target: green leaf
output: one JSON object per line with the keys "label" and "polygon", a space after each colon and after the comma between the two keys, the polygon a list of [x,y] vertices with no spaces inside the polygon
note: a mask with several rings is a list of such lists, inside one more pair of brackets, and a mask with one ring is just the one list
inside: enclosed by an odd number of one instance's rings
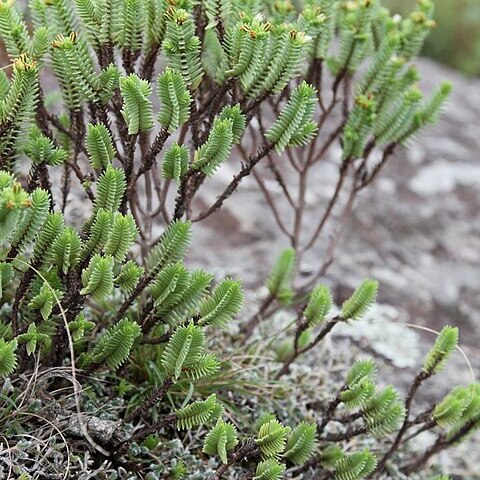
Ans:
{"label": "green leaf", "polygon": [[108,296],[114,289],[113,276],[114,258],[110,255],[103,257],[96,255],[92,257],[87,268],[83,270],[81,277],[82,277],[82,281],[83,289],[79,290],[81,295],[92,295],[93,298],[97,300],[101,300]]}
{"label": "green leaf", "polygon": [[55,239],[52,246],[52,255],[54,264],[65,274],[78,263],[80,257],[80,253],[82,245],[82,242],[77,232],[72,227],[67,227]]}
{"label": "green leaf", "polygon": [[287,146],[302,146],[308,144],[315,134],[317,127],[313,120],[313,116],[317,100],[315,89],[304,81],[301,85],[294,90],[289,101],[272,127],[267,131],[266,136],[275,146],[277,152],[282,153]]}
{"label": "green leaf", "polygon": [[176,379],[180,377],[183,370],[195,367],[204,353],[205,347],[205,335],[202,329],[191,322],[188,326],[179,326],[170,339],[163,353],[161,361],[167,375]]}
{"label": "green leaf", "polygon": [[290,431],[290,427],[283,426],[278,420],[272,419],[261,426],[256,439],[256,442],[260,448],[263,458],[279,457],[284,452],[288,434]]}
{"label": "green leaf", "polygon": [[29,302],[29,307],[35,310],[39,310],[44,321],[48,320],[52,312],[54,304],[56,304],[62,297],[64,293],[54,289],[52,292],[52,288],[46,281],[42,286],[39,293]]}
{"label": "green leaf", "polygon": [[126,361],[135,341],[141,334],[141,328],[137,323],[126,318],[124,318],[115,325],[111,327],[95,341],[95,346],[91,354],[87,355],[84,360],[84,366],[94,363],[98,364],[106,362],[111,369],[115,370]]}
{"label": "green leaf", "polygon": [[95,326],[95,322],[87,321],[83,312],[80,312],[75,319],[68,324],[68,327],[72,335],[73,341],[76,342],[80,340],[84,337],[86,331],[91,331]]}
{"label": "green leaf", "polygon": [[365,279],[362,283],[355,291],[350,298],[343,303],[341,314],[342,319],[347,320],[353,319],[354,320],[358,320],[375,301],[376,299],[378,288],[378,282],[370,279]]}
{"label": "green leaf", "polygon": [[150,272],[157,272],[162,268],[171,263],[174,263],[182,259],[190,243],[191,237],[191,223],[187,222],[175,221],[170,224],[163,234],[159,241],[150,252],[147,258],[146,263]]}
{"label": "green leaf", "polygon": [[98,210],[102,209],[113,212],[116,212],[120,206],[121,201],[125,192],[126,187],[125,172],[121,169],[112,167],[109,163],[97,182],[97,191],[94,204],[94,210],[95,214]]}
{"label": "green leaf", "polygon": [[107,255],[112,255],[116,262],[123,262],[132,245],[137,237],[138,231],[134,217],[129,214],[125,216],[119,213],[116,213],[114,218],[112,226],[108,236],[108,239],[104,248],[104,253]]}
{"label": "green leaf", "polygon": [[31,206],[22,212],[20,219],[19,219],[14,232],[10,240],[13,247],[20,251],[22,250],[35,239],[47,218],[51,199],[49,194],[47,191],[40,189],[35,189],[31,196]]}
{"label": "green leaf", "polygon": [[335,467],[335,480],[355,480],[365,478],[373,472],[377,463],[376,457],[367,449],[363,451],[350,454],[345,456],[336,462]]}
{"label": "green leaf", "polygon": [[128,77],[120,79],[120,89],[123,100],[123,106],[122,113],[128,126],[128,133],[131,135],[150,130],[153,126],[153,107],[149,97],[153,91],[150,82],[141,79],[135,74],[130,74]]}
{"label": "green leaf", "polygon": [[223,463],[226,464],[228,460],[227,457],[228,453],[239,443],[236,429],[234,425],[228,422],[224,422],[222,419],[218,419],[214,428],[210,430],[205,439],[203,448],[203,452],[209,455],[218,455]]}
{"label": "green leaf", "polygon": [[201,170],[206,176],[212,176],[221,164],[225,162],[230,156],[233,143],[233,124],[231,119],[224,119],[216,118],[206,143],[204,144],[195,152],[194,161],[191,168],[195,170]]}
{"label": "green leaf", "polygon": [[171,146],[164,154],[162,165],[162,177],[168,179],[174,179],[178,184],[187,171],[189,164],[189,150],[187,146],[183,145],[178,145],[175,141]]}
{"label": "green leaf", "polygon": [[220,113],[218,118],[221,120],[230,120],[232,125],[232,142],[235,144],[239,144],[245,130],[246,124],[246,120],[245,116],[242,112],[239,104],[232,106],[228,106],[224,107]]}
{"label": "green leaf", "polygon": [[377,367],[374,361],[370,359],[365,359],[363,360],[357,360],[351,368],[347,374],[346,379],[346,385],[351,386],[357,383],[364,378],[368,378],[374,381],[377,371]]}
{"label": "green leaf", "polygon": [[32,355],[35,351],[38,343],[43,344],[41,343],[46,343],[49,337],[45,334],[38,332],[35,323],[31,323],[28,328],[26,333],[19,335],[16,339],[20,345],[21,344],[26,343],[26,350],[28,356]]}
{"label": "green leaf", "polygon": [[185,407],[176,411],[177,423],[177,430],[183,430],[191,429],[194,427],[214,421],[222,414],[223,408],[217,401],[216,395],[212,393],[206,400],[193,402]]}
{"label": "green leaf", "polygon": [[332,297],[329,288],[325,285],[319,285],[312,291],[307,305],[304,311],[304,314],[309,326],[317,326],[324,322],[326,317],[330,311],[333,303]]}
{"label": "green leaf", "polygon": [[17,363],[17,357],[15,353],[17,346],[17,342],[18,341],[14,340],[7,342],[2,338],[0,338],[0,377],[5,377],[11,374],[15,370]]}
{"label": "green leaf", "polygon": [[272,458],[261,462],[257,465],[256,471],[253,480],[282,480],[283,476],[286,469],[285,465],[278,462],[276,459]]}
{"label": "green leaf", "polygon": [[0,300],[2,299],[5,286],[9,285],[12,282],[14,275],[13,267],[9,263],[1,262],[0,263]]}
{"label": "green leaf", "polygon": [[278,298],[283,296],[285,292],[291,292],[291,282],[294,272],[296,261],[296,256],[294,248],[286,248],[280,255],[270,275],[267,280],[266,284],[271,296]]}
{"label": "green leaf", "polygon": [[312,456],[316,447],[316,425],[304,422],[302,422],[289,434],[287,442],[285,455],[290,461],[296,465],[302,465]]}
{"label": "green leaf", "polygon": [[386,388],[377,393],[371,398],[366,403],[362,410],[363,415],[366,421],[368,431],[379,438],[397,431],[400,427],[405,417],[405,407],[398,394],[392,386],[387,386]]}
{"label": "green leaf", "polygon": [[225,279],[217,285],[211,295],[206,298],[200,306],[200,314],[199,325],[213,325],[224,329],[235,315],[236,316],[241,310],[244,298],[239,281],[235,281],[230,279]]}
{"label": "green leaf", "polygon": [[195,24],[190,14],[184,9],[171,6],[166,13],[167,23],[165,37],[163,44],[163,49],[168,61],[169,66],[173,69],[181,73],[185,83],[193,90],[196,90],[202,80],[203,74],[200,58],[200,40],[195,34]]}
{"label": "green leaf", "polygon": [[446,362],[450,356],[457,347],[458,343],[458,334],[459,336],[458,328],[449,326],[445,326],[439,334],[435,343],[431,350],[429,352],[424,363],[423,370],[428,374],[436,373],[442,370]]}
{"label": "green leaf", "polygon": [[165,72],[157,77],[157,93],[161,103],[160,112],[158,116],[158,121],[167,129],[169,133],[173,133],[178,128],[188,120],[190,113],[190,106],[192,99],[184,80],[181,74],[173,69],[167,68]]}
{"label": "green leaf", "polygon": [[144,272],[144,268],[133,261],[129,261],[123,265],[119,274],[114,280],[115,285],[119,287],[123,292],[128,293],[134,290],[140,278]]}
{"label": "green leaf", "polygon": [[99,124],[95,125],[89,124],[87,128],[87,134],[85,143],[88,154],[91,167],[95,169],[105,169],[111,162],[115,155],[112,139],[108,130],[103,124]]}

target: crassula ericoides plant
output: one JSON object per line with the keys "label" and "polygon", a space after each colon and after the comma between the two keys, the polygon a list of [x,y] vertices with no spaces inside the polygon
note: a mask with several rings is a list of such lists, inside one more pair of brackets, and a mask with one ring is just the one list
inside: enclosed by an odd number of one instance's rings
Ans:
{"label": "crassula ericoides plant", "polygon": [[[269,388],[281,388],[292,366],[317,346],[341,323],[359,320],[376,299],[378,282],[367,278],[337,310],[329,288],[320,282],[331,261],[337,238],[329,240],[328,255],[305,285],[296,285],[299,259],[318,242],[335,209],[340,208],[340,224],[348,217],[358,193],[372,183],[393,154],[435,119],[451,88],[445,83],[426,99],[417,86],[418,72],[411,63],[432,26],[433,2],[421,0],[409,18],[392,17],[378,0],[307,0],[303,2],[250,0],[31,0],[27,2],[0,0],[0,34],[8,59],[0,71],[0,375],[4,380],[1,399],[2,456],[17,478],[208,478],[276,479],[307,478],[346,480],[381,477],[395,465],[399,478],[424,471],[431,456],[467,437],[480,423],[480,390],[477,384],[457,388],[420,414],[411,409],[419,387],[438,372],[458,344],[458,329],[445,326],[404,396],[377,381],[374,361],[359,359],[345,374],[343,383],[322,406],[312,407],[298,423],[282,413],[287,397],[279,401]],[[201,269],[189,269],[184,262],[196,224],[216,213],[248,175],[254,177],[289,247],[282,252],[267,281],[268,296],[252,319],[242,317],[243,292],[238,279],[218,279]],[[246,379],[254,357],[250,344],[259,323],[270,319],[272,308],[294,312],[296,319],[275,341],[276,358],[266,359],[269,389]],[[335,191],[313,226],[305,223],[305,198],[314,174],[335,144],[341,146]],[[60,474],[45,456],[16,455],[29,447],[22,435],[45,444],[45,424],[52,428],[48,438],[60,437],[67,446],[66,468]],[[243,158],[238,171],[210,205],[200,207],[194,198],[224,164],[235,157]],[[276,205],[257,166],[267,164],[285,197],[285,207]],[[425,452],[404,454],[413,438],[426,430],[437,435]],[[110,405],[103,417],[101,404]],[[240,331],[230,327],[236,318]],[[185,456],[178,453],[180,439]]]}

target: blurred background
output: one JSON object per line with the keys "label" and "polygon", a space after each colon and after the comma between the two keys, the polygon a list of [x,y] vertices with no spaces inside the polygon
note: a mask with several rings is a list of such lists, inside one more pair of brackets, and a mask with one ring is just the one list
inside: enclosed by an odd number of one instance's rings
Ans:
{"label": "blurred background", "polygon": [[[457,69],[470,76],[480,76],[480,0],[435,0],[435,19],[437,23],[437,28],[433,30],[426,42],[424,55]],[[393,11],[405,15],[412,11],[416,0],[384,0],[385,4]]]}

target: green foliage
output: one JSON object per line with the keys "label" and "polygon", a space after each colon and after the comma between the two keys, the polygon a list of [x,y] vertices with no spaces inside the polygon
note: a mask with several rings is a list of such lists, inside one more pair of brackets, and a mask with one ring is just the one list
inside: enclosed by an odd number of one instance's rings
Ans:
{"label": "green foliage", "polygon": [[[426,55],[471,75],[480,75],[480,52],[478,47],[480,43],[480,36],[478,30],[478,20],[480,13],[480,6],[476,0],[463,0],[459,1],[443,0],[436,0],[434,15],[435,27],[431,31],[426,39],[422,54]],[[398,12],[407,17],[415,1],[408,2],[396,0],[387,0],[386,5],[392,8],[392,12]]]}
{"label": "green foliage", "polygon": [[342,319],[347,320],[351,319],[356,320],[360,318],[365,312],[375,301],[378,288],[378,282],[370,279],[365,279],[362,283],[355,291],[350,298],[343,303],[341,314]]}
{"label": "green foliage", "polygon": [[184,80],[179,72],[171,69],[167,68],[164,73],[158,76],[157,83],[157,93],[161,103],[161,108],[158,117],[158,121],[171,133],[186,122],[190,113],[190,106],[192,99]]}
{"label": "green foliage", "polygon": [[54,265],[65,274],[72,268],[76,266],[80,258],[80,254],[82,243],[81,239],[77,232],[72,227],[66,227],[55,239],[52,246],[52,257]]}
{"label": "green foliage", "polygon": [[297,465],[302,465],[312,456],[316,447],[316,425],[302,422],[290,432],[287,442],[286,449],[284,456],[288,458],[291,462]]}
{"label": "green foliage", "polygon": [[234,448],[238,443],[237,431],[234,425],[228,422],[224,422],[222,419],[218,419],[215,426],[207,435],[204,442],[203,452],[209,455],[218,455],[223,463],[227,463],[227,453]]}
{"label": "green foliage", "polygon": [[112,98],[119,85],[120,72],[116,66],[110,64],[107,68],[103,69],[98,76],[100,85],[98,94],[102,104],[104,105],[108,103]]}
{"label": "green foliage", "polygon": [[364,406],[369,399],[373,396],[375,389],[375,384],[369,380],[366,376],[355,383],[350,385],[348,389],[340,393],[340,399],[345,405],[348,409],[354,409],[359,408]]}
{"label": "green foliage", "polygon": [[189,272],[181,265],[168,266],[157,275],[156,279],[152,284],[151,290],[155,298],[156,314],[160,318],[165,322],[174,326],[185,322],[194,315],[198,313],[200,302],[203,298],[212,281],[213,276],[201,270]]}
{"label": "green foliage", "polygon": [[172,469],[170,472],[170,477],[171,475],[172,480],[180,480],[186,478],[186,476],[188,472],[188,470],[186,466],[183,462],[178,462]]}
{"label": "green foliage", "polygon": [[283,152],[287,146],[297,147],[306,145],[310,142],[316,132],[317,128],[316,123],[312,121],[316,103],[316,93],[314,88],[305,82],[294,90],[288,103],[274,124],[266,134],[266,136],[275,146],[276,151],[279,153]]}
{"label": "green foliage", "polygon": [[281,92],[291,78],[298,74],[299,69],[302,56],[310,38],[303,32],[297,30],[286,24],[280,24],[271,26],[269,33],[270,41],[268,47],[268,53],[260,59],[261,62],[257,71],[247,80],[242,83],[242,86],[249,97],[254,98],[264,94]]}
{"label": "green foliage", "polygon": [[33,127],[30,132],[28,140],[24,147],[26,155],[31,159],[34,164],[38,165],[43,163],[52,166],[61,165],[67,157],[67,152],[62,148],[56,147],[51,139],[42,134],[38,128]]}
{"label": "green foliage", "polygon": [[163,44],[163,49],[168,60],[169,66],[175,70],[180,72],[185,82],[192,90],[196,89],[202,80],[203,72],[200,60],[200,40],[195,34],[195,24],[190,13],[181,8],[171,7],[167,13],[167,20],[165,38]]}
{"label": "green foliage", "polygon": [[110,235],[110,232],[115,214],[100,208],[96,213],[92,227],[91,232],[83,246],[81,254],[81,260],[84,261],[92,254],[100,252],[107,242]]}
{"label": "green foliage", "polygon": [[337,445],[329,445],[322,451],[321,458],[321,462],[323,466],[327,467],[334,467],[339,461],[345,457],[345,454],[342,448]]}
{"label": "green foliage", "polygon": [[288,300],[292,296],[291,282],[293,275],[296,262],[296,257],[295,250],[291,248],[286,248],[280,255],[276,262],[274,267],[267,280],[266,284],[270,294],[271,295],[281,300]]}
{"label": "green foliage", "polygon": [[15,370],[17,362],[17,357],[15,353],[17,346],[17,340],[7,342],[2,338],[0,338],[0,377],[5,377],[11,374]]}
{"label": "green foliage", "polygon": [[183,258],[186,251],[189,246],[191,238],[191,223],[187,222],[175,221],[165,230],[161,238],[148,255],[146,262],[148,269],[153,275],[170,263],[174,263]]}
{"label": "green foliage", "polygon": [[[480,425],[480,390],[477,384],[456,388],[415,423],[408,399],[404,402],[392,386],[376,390],[374,362],[359,359],[347,374],[345,384],[334,393],[330,376],[336,357],[323,364],[320,399],[309,399],[306,372],[295,363],[301,358],[315,359],[314,350],[339,322],[360,318],[376,298],[377,282],[365,279],[335,317],[333,296],[325,285],[314,286],[329,265],[330,258],[315,272],[320,249],[308,252],[321,233],[337,231],[332,221],[344,218],[336,203],[352,188],[345,213],[384,164],[375,160],[406,144],[418,131],[435,121],[452,88],[446,83],[425,99],[418,88],[420,76],[411,63],[432,26],[433,4],[422,0],[410,18],[394,18],[375,0],[306,0],[302,2],[245,0],[30,0],[25,16],[16,0],[0,0],[0,35],[9,60],[0,70],[0,375],[5,379],[0,400],[0,421],[16,476],[26,469],[22,462],[33,458],[44,478],[55,476],[50,460],[38,453],[34,441],[18,442],[16,438],[33,427],[39,438],[55,439],[40,420],[57,411],[90,415],[87,440],[96,444],[88,460],[83,453],[84,438],[73,440],[76,454],[88,477],[97,463],[106,477],[123,476],[121,464],[136,466],[135,478],[239,477],[245,463],[260,457],[251,479],[274,480],[303,471],[303,465],[340,480],[370,477],[377,461],[368,450],[345,453],[341,447],[362,449],[375,439],[377,451],[401,449],[417,430],[442,427],[441,448],[466,437]],[[282,252],[266,282],[268,294],[246,325],[227,327],[240,312],[245,297],[240,282],[195,269],[185,255],[191,242],[192,226],[216,213],[249,175],[253,176],[291,247]],[[311,226],[304,212],[317,207],[318,190],[330,191],[320,174],[312,197],[310,173],[337,143],[343,151],[334,162],[340,178],[330,201]],[[414,382],[422,381],[439,370],[457,344],[457,330],[450,327],[443,330]],[[216,195],[197,195],[211,176],[219,187],[223,180],[217,171],[230,157],[234,176]],[[75,403],[52,375],[63,377],[75,366],[84,370],[74,381]],[[195,264],[211,257],[200,239],[196,239]],[[272,323],[256,337],[255,326],[278,313]],[[199,454],[203,435],[203,453],[218,456],[221,466]],[[396,431],[405,436],[392,444],[384,438]],[[96,429],[102,422],[112,422],[115,432]],[[325,249],[332,257],[337,240],[334,236]],[[214,267],[236,272],[234,264]],[[329,440],[331,434],[341,439],[338,447]],[[229,228],[228,217],[217,217]],[[174,425],[186,435],[171,432]],[[108,456],[119,461],[103,464]],[[273,180],[279,191],[269,191]],[[79,470],[65,469],[67,477]],[[41,388],[41,402],[34,395]]]}
{"label": "green foliage", "polygon": [[458,343],[458,328],[454,327],[446,326],[442,330],[438,336],[433,347],[429,352],[424,363],[423,370],[428,374],[433,374],[441,371],[449,357],[457,347]]}
{"label": "green foliage", "polygon": [[140,278],[144,272],[144,268],[138,265],[133,261],[129,261],[123,265],[120,272],[114,279],[114,284],[120,288],[123,292],[128,293],[134,290],[135,286],[137,285]]}
{"label": "green foliage", "polygon": [[45,322],[49,318],[52,312],[54,304],[58,303],[62,297],[63,293],[59,291],[53,289],[48,283],[44,283],[41,288],[39,293],[33,297],[28,306],[34,310],[39,310],[42,317]]}
{"label": "green foliage", "polygon": [[145,45],[147,49],[151,49],[161,45],[165,33],[166,23],[166,17],[165,13],[169,5],[166,0],[147,0],[145,3],[146,20]]}
{"label": "green foliage", "polygon": [[205,144],[204,144],[195,152],[194,161],[191,168],[195,170],[201,170],[206,176],[212,176],[221,164],[225,162],[230,156],[234,138],[233,135],[233,123],[231,119],[223,119],[217,118],[214,122],[212,129]]}
{"label": "green foliage", "polygon": [[244,297],[243,293],[241,289],[240,282],[229,279],[225,279],[217,285],[210,296],[205,299],[200,306],[200,314],[199,325],[213,325],[221,328],[225,328],[233,317],[237,315],[240,311],[243,303]]}
{"label": "green foliage", "polygon": [[[21,129],[28,129],[33,121],[33,115],[37,101],[38,87],[38,70],[36,62],[27,56],[23,54],[14,60],[13,77],[7,92],[0,101],[0,125],[2,134],[0,138],[0,155],[6,159],[11,156],[13,160],[17,153],[15,147],[19,144]],[[8,168],[12,168],[12,162],[10,159],[4,162]]]}
{"label": "green foliage", "polygon": [[232,106],[227,106],[223,108],[219,115],[219,120],[230,120],[232,125],[232,142],[235,144],[239,144],[242,137],[246,127],[246,121],[245,116],[242,112],[239,104]]}
{"label": "green foliage", "polygon": [[324,322],[325,319],[331,309],[333,301],[329,288],[325,285],[319,285],[314,289],[310,295],[308,303],[304,311],[304,314],[309,326],[317,326]]}
{"label": "green foliage", "polygon": [[121,0],[118,15],[115,19],[114,17],[116,31],[113,32],[116,44],[122,48],[131,51],[137,51],[141,49],[142,43],[142,38],[145,19],[145,14],[143,10],[144,1],[138,0]]}
{"label": "green foliage", "polygon": [[152,101],[149,98],[152,92],[151,84],[146,80],[141,79],[135,74],[130,74],[128,77],[120,79],[120,89],[123,100],[123,108],[122,112],[128,127],[128,133],[131,135],[150,130],[153,126],[154,122]]}
{"label": "green foliage", "polygon": [[98,100],[99,83],[98,76],[95,72],[92,59],[84,43],[80,40],[74,28],[69,28],[67,33],[61,34],[60,32],[52,43],[52,48],[51,52],[54,71],[59,81],[62,93],[64,103],[70,110],[79,111],[84,104],[89,101],[94,102]]}
{"label": "green foliage", "polygon": [[4,289],[4,288],[10,284],[12,282],[14,275],[13,267],[9,264],[4,262],[0,262],[0,301],[3,295]]}
{"label": "green foliage", "polygon": [[364,152],[368,136],[373,128],[377,115],[377,104],[373,96],[360,95],[355,98],[355,104],[349,116],[343,132],[343,159],[358,158],[362,156]]}
{"label": "green foliage", "polygon": [[48,335],[38,332],[37,328],[35,323],[31,323],[28,328],[26,333],[19,335],[16,340],[21,344],[26,343],[26,351],[29,356],[34,353],[38,345],[46,342],[48,338]]}
{"label": "green foliage", "polygon": [[335,480],[355,480],[368,477],[374,470],[376,466],[376,458],[367,448],[366,450],[350,454],[338,460],[335,465]]}
{"label": "green foliage", "polygon": [[375,2],[367,1],[359,1],[351,4],[344,4],[340,5],[338,15],[339,37],[339,53],[334,57],[328,58],[328,66],[334,75],[338,75],[345,72],[354,73],[367,54],[371,45],[372,40],[372,33],[371,29],[375,7]]}
{"label": "green foliage", "polygon": [[347,374],[346,379],[346,386],[352,386],[360,381],[365,378],[373,380],[375,378],[376,374],[377,367],[373,360],[369,359],[356,361]]}
{"label": "green foliage", "polygon": [[347,374],[346,381],[346,387],[340,394],[340,399],[348,409],[364,408],[372,398],[375,392],[375,387],[374,380],[376,373],[376,364],[371,360],[357,360]]}
{"label": "green foliage", "polygon": [[263,424],[260,428],[257,435],[256,442],[260,448],[261,452],[263,458],[280,457],[285,449],[288,435],[290,431],[290,427],[284,426],[276,419],[272,419]]}
{"label": "green foliage", "polygon": [[101,169],[106,169],[111,162],[115,155],[112,139],[106,127],[102,124],[93,125],[89,124],[88,126],[86,140],[86,147],[89,157],[90,164],[92,168],[100,170]]}
{"label": "green foliage", "polygon": [[116,370],[125,362],[129,355],[136,338],[140,336],[141,332],[140,326],[137,323],[125,318],[111,327],[96,340],[94,348],[92,352],[85,355],[82,363],[84,367],[95,364],[107,363],[112,370]]}
{"label": "green foliage", "polygon": [[377,437],[381,437],[397,431],[404,419],[405,413],[405,408],[396,391],[392,386],[388,386],[377,393],[368,400],[362,410],[363,415],[366,420],[368,431]]}
{"label": "green foliage", "polygon": [[114,258],[110,255],[103,257],[97,254],[91,259],[87,268],[82,273],[82,282],[83,288],[80,292],[81,295],[90,295],[97,300],[101,300],[108,296],[112,291],[114,287],[113,276]]}
{"label": "green foliage", "polygon": [[443,82],[440,86],[428,100],[422,108],[416,112],[414,124],[417,129],[426,125],[435,123],[442,108],[445,104],[452,90],[452,84],[449,82]]}
{"label": "green foliage", "polygon": [[124,215],[117,213],[114,218],[104,250],[104,254],[113,256],[116,262],[123,262],[128,252],[136,239],[138,231],[135,221],[132,215]]}
{"label": "green foliage", "polygon": [[2,242],[9,237],[16,227],[19,220],[24,210],[31,206],[31,201],[28,194],[16,180],[14,180],[13,176],[4,171],[0,171],[0,242]]}
{"label": "green foliage", "polygon": [[0,33],[5,44],[5,48],[11,57],[17,57],[24,53],[26,53],[31,42],[28,32],[27,26],[21,15],[19,7],[13,2],[6,2],[2,1],[0,4]]}
{"label": "green foliage", "polygon": [[214,354],[209,354],[205,353],[205,344],[206,340],[204,330],[190,322],[189,326],[182,326],[178,327],[170,339],[162,355],[162,365],[167,376],[172,377],[176,380],[183,376],[195,380],[212,375],[219,370],[220,365]]}
{"label": "green foliage", "polygon": [[95,327],[95,323],[85,319],[85,315],[81,312],[73,321],[68,324],[68,327],[71,333],[74,342],[81,340],[84,336],[86,332],[91,330]]}
{"label": "green foliage", "polygon": [[194,402],[176,411],[177,424],[177,429],[180,430],[192,429],[196,426],[209,423],[219,418],[223,411],[223,407],[217,402],[216,394],[211,394],[206,400]]}
{"label": "green foliage", "polygon": [[19,251],[23,250],[26,246],[34,240],[40,229],[47,217],[51,200],[48,192],[41,189],[36,189],[32,194],[30,198],[30,206],[23,211],[18,221],[14,232],[10,239],[12,247]]}
{"label": "green foliage", "polygon": [[450,435],[459,430],[466,422],[480,418],[480,387],[478,383],[474,383],[466,387],[456,387],[448,394],[444,398],[435,408],[432,416],[434,421],[441,427],[445,429],[450,429]]}
{"label": "green foliage", "polygon": [[246,15],[235,23],[230,26],[226,33],[225,46],[225,55],[221,66],[218,70],[217,76],[219,80],[223,80],[229,77],[239,77],[243,88],[246,90],[251,86],[256,78],[259,77],[259,73],[266,56],[269,42],[269,35],[270,25],[260,17],[252,15]]}
{"label": "green foliage", "polygon": [[162,165],[162,176],[167,179],[174,179],[178,183],[179,183],[188,170],[189,162],[189,149],[184,145],[178,145],[177,143],[173,143],[171,147],[165,152]]}
{"label": "green foliage", "polygon": [[178,379],[182,373],[183,370],[195,368],[205,350],[205,333],[200,327],[195,325],[191,322],[188,326],[179,326],[170,339],[162,355],[162,364],[167,375]]}
{"label": "green foliage", "polygon": [[284,464],[279,463],[276,459],[272,458],[263,461],[258,464],[256,469],[255,476],[252,478],[255,480],[278,480],[282,479],[286,468]]}
{"label": "green foliage", "polygon": [[169,265],[162,269],[150,286],[150,292],[155,300],[155,306],[160,306],[164,312],[167,306],[177,304],[182,297],[184,292],[188,289],[190,278],[190,274],[181,262],[175,264]]}

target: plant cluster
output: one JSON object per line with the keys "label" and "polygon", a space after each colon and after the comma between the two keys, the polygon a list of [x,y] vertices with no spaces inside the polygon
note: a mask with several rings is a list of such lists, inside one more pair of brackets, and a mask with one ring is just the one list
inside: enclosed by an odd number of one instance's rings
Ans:
{"label": "plant cluster", "polygon": [[[358,193],[372,183],[394,152],[435,119],[451,88],[445,83],[426,100],[416,85],[418,74],[409,61],[418,53],[432,25],[433,3],[422,0],[408,19],[393,17],[375,0],[306,0],[303,5],[270,0],[30,0],[26,18],[15,0],[0,0],[0,34],[11,63],[0,70],[0,376],[5,380],[0,402],[5,471],[20,478],[101,478],[113,470],[111,478],[237,478],[261,480],[304,478],[347,480],[381,477],[395,464],[400,476],[423,472],[432,455],[464,439],[480,425],[480,390],[477,384],[454,388],[445,398],[417,415],[412,408],[417,390],[443,366],[458,344],[457,328],[444,327],[405,396],[375,380],[376,366],[370,359],[358,360],[346,374],[342,385],[325,404],[307,408],[299,422],[284,413],[290,398],[280,393],[292,366],[321,344],[338,324],[359,320],[376,299],[378,282],[367,278],[337,310],[328,286],[319,282],[331,262],[339,234]],[[185,261],[195,224],[215,214],[249,175],[255,179],[290,247],[282,252],[266,283],[269,294],[251,319],[240,318],[244,295],[239,281],[188,268]],[[306,194],[315,171],[336,142],[341,146],[337,184],[317,226],[305,225]],[[269,349],[254,333],[280,308],[297,317],[273,339],[275,357],[266,359],[268,376],[255,390],[249,370],[254,369],[258,350]],[[327,259],[305,284],[297,284],[298,261],[316,242],[340,205],[339,228],[327,248]],[[197,193],[234,153],[244,159],[233,179],[210,205],[199,207]],[[427,430],[440,433],[426,452],[400,457],[412,438]],[[267,162],[284,195],[285,209],[276,205],[257,166]],[[68,468],[57,471],[58,451],[47,443],[58,435],[66,442]],[[38,436],[45,455],[31,455],[25,438]],[[195,455],[174,455],[173,441],[180,439],[182,447]],[[71,208],[81,201],[81,219]],[[240,315],[239,333],[231,326]]]}

